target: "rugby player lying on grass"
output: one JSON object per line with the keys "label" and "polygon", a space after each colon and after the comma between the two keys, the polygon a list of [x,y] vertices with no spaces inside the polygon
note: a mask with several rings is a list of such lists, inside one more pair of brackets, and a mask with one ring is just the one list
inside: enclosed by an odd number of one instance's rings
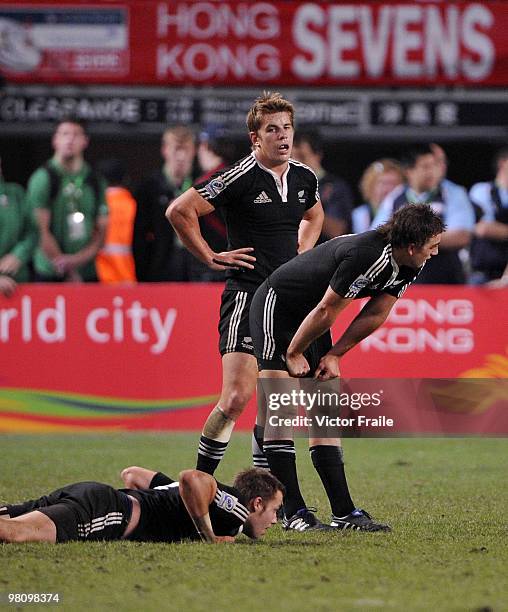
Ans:
{"label": "rugby player lying on grass", "polygon": [[[211,475],[195,470],[181,471],[177,482],[160,473],[153,472],[146,488],[115,489],[108,485],[95,482],[84,482],[68,485],[36,500],[0,507],[0,542],[43,542],[58,543],[76,540],[126,540],[157,542],[179,542],[183,540],[201,540],[208,543],[231,542],[242,532],[254,539],[262,537],[271,525],[277,523],[276,514],[282,503],[284,486],[266,470],[251,467],[236,476],[232,487],[220,484]],[[121,473],[126,485],[128,472],[134,468],[128,468]]]}

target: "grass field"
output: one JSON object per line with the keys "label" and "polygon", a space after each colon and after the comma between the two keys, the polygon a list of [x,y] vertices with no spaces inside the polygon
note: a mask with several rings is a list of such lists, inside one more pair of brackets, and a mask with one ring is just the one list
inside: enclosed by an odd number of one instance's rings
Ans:
{"label": "grass field", "polygon": [[[277,524],[262,542],[252,544],[242,536],[235,545],[206,546],[198,543],[159,545],[130,542],[13,545],[0,544],[0,592],[59,592],[62,603],[45,609],[72,610],[273,610],[452,610],[499,611],[508,609],[507,567],[508,439],[396,439],[392,440],[346,440],[345,449],[349,480],[355,501],[379,519],[393,524],[392,534],[333,533],[287,534]],[[174,476],[181,469],[195,466],[196,434],[151,435],[121,434],[113,435],[1,436],[0,501],[15,501],[35,497],[70,482],[92,479],[120,486],[118,474],[123,467],[134,464],[160,469]],[[309,505],[317,505],[321,519],[329,518],[329,508],[303,442],[299,441],[299,464],[302,486]],[[233,440],[216,477],[228,483],[236,470],[249,465],[250,438],[240,433]]]}

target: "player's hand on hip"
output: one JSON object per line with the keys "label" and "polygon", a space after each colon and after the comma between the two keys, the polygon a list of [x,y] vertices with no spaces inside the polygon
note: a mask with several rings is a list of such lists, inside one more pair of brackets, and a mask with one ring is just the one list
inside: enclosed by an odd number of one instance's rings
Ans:
{"label": "player's hand on hip", "polygon": [[209,265],[210,269],[219,270],[233,269],[238,270],[242,268],[254,269],[254,263],[256,259],[253,255],[249,255],[255,250],[251,247],[247,247],[213,254],[212,261]]}
{"label": "player's hand on hip", "polygon": [[322,357],[316,370],[314,374],[314,378],[319,380],[324,381],[336,378],[340,376],[339,363],[339,358],[334,355],[328,354]]}
{"label": "player's hand on hip", "polygon": [[310,371],[310,367],[306,359],[302,353],[296,353],[290,354],[289,351],[286,355],[286,364],[289,374],[294,377],[303,377],[307,375]]}

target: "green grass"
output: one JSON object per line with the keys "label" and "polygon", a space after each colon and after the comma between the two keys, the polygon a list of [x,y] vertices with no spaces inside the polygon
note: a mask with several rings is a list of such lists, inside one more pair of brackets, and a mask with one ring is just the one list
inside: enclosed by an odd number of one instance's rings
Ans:
{"label": "green grass", "polygon": [[[348,476],[354,499],[378,518],[390,522],[395,530],[390,534],[335,533],[331,534],[286,534],[276,525],[262,542],[253,544],[243,537],[234,545],[207,546],[199,544],[153,545],[132,542],[12,545],[0,544],[0,592],[60,592],[62,604],[44,608],[63,610],[213,610],[423,610],[508,610],[507,573],[508,441],[503,439],[394,439],[390,440],[346,440],[345,447]],[[117,434],[113,435],[1,436],[0,501],[18,501],[40,495],[69,482],[93,479],[121,486],[117,475],[123,467],[134,464],[161,469],[174,476],[181,469],[194,466],[196,434]],[[308,504],[318,506],[321,519],[330,516],[327,502],[302,440],[298,441],[300,479]],[[249,465],[250,439],[236,434],[216,477],[228,482],[236,470]]]}

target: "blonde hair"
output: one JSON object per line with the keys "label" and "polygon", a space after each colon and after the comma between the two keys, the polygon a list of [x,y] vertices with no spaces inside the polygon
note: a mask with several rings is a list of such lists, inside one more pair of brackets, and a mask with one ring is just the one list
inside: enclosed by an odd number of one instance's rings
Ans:
{"label": "blonde hair", "polygon": [[404,175],[401,165],[395,160],[388,158],[383,158],[373,162],[367,167],[363,173],[359,183],[359,188],[362,196],[366,202],[371,202],[372,193],[377,179],[384,173],[389,172],[397,173],[400,179],[400,183],[404,181]]}
{"label": "blonde hair", "polygon": [[283,98],[281,94],[277,92],[273,93],[264,91],[262,95],[256,99],[253,105],[247,114],[246,121],[249,132],[257,132],[261,125],[264,115],[285,112],[289,114],[291,124],[294,128],[294,107],[290,102]]}

